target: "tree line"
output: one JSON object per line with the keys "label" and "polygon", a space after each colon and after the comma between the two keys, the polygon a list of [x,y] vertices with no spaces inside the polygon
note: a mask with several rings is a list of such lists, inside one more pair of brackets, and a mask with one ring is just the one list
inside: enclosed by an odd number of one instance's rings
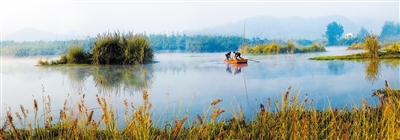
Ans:
{"label": "tree line", "polygon": [[[362,26],[360,30],[356,36],[348,37],[342,37],[344,32],[343,27],[340,23],[333,21],[327,25],[326,31],[324,35],[328,41],[327,45],[329,46],[342,45],[352,45],[354,42],[355,44],[366,41],[363,39],[370,34],[367,29],[366,29]],[[394,42],[399,41],[400,35],[400,23],[396,23],[393,21],[385,21],[385,23],[383,24],[381,32],[379,36],[378,35],[379,39],[383,42]]]}
{"label": "tree line", "polygon": [[[283,45],[287,44],[287,40],[280,39],[276,39],[272,40],[265,38],[260,38],[256,37],[252,38],[244,38],[240,36],[230,35],[190,35],[175,33],[171,34],[156,34],[142,35],[149,40],[151,48],[156,52],[218,52],[237,51],[243,44],[253,46],[264,44],[268,44],[273,42],[278,44]],[[88,52],[92,51],[96,41],[96,37],[86,37],[88,38],[77,40],[53,41],[36,41],[24,42],[6,41],[2,41],[2,46],[1,55],[8,55],[20,57],[27,56],[37,56],[60,55],[65,55],[69,51],[71,47],[79,45],[84,52]],[[301,39],[293,41],[298,45],[304,46],[311,45],[313,41],[305,39]]]}

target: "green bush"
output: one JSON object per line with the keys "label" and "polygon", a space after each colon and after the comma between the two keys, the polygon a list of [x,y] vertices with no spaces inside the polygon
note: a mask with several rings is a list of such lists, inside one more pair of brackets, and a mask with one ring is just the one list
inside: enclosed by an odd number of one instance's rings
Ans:
{"label": "green bush", "polygon": [[66,56],[67,63],[72,64],[86,64],[90,63],[90,54],[89,54],[85,52],[80,44],[75,44],[71,45],[69,50]]}
{"label": "green bush", "polygon": [[265,47],[264,46],[263,53],[266,54],[279,54],[280,48],[280,46],[276,43],[272,43],[270,44]]}
{"label": "green bush", "polygon": [[112,33],[105,33],[102,35],[98,35],[97,39],[93,48],[93,52],[92,59],[94,64],[119,64],[117,65],[126,64],[140,64],[149,63],[153,61],[153,51],[150,46],[150,42],[142,35],[134,35],[130,31],[127,35],[118,33],[110,34]]}
{"label": "green bush", "polygon": [[[51,65],[64,64],[85,64],[108,65],[126,65],[150,63],[153,62],[153,51],[150,45],[150,41],[142,35],[134,35],[131,31],[127,34],[121,34],[117,32],[113,33],[107,32],[101,35],[99,33],[95,42],[91,53],[85,52],[83,48],[80,44],[75,44],[71,45],[69,50],[66,55],[62,55],[60,59],[51,61]],[[38,62],[38,65],[46,65],[50,64],[47,61],[45,62],[40,59]]]}
{"label": "green bush", "polygon": [[122,42],[120,33],[113,33],[107,32],[102,35],[98,34],[97,38],[94,44],[94,46],[92,52],[92,59],[94,64],[122,64],[123,60],[124,60],[123,55],[124,50]]}
{"label": "green bush", "polygon": [[263,51],[263,47],[261,45],[257,45],[255,46],[251,49],[250,50],[251,53],[256,54],[261,54]]}
{"label": "green bush", "polygon": [[123,63],[126,64],[138,64],[149,63],[153,61],[153,50],[151,49],[149,41],[143,36],[138,35],[134,35],[131,33],[130,33],[123,38],[124,50],[124,59]]}

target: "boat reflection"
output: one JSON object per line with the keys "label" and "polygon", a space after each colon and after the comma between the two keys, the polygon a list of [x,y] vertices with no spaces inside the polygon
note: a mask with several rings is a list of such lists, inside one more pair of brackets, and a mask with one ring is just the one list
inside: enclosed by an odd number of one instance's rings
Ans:
{"label": "boat reflection", "polygon": [[249,65],[246,63],[240,63],[238,64],[227,64],[227,66],[226,71],[230,74],[235,74],[233,75],[240,74],[242,72],[242,68],[246,67]]}

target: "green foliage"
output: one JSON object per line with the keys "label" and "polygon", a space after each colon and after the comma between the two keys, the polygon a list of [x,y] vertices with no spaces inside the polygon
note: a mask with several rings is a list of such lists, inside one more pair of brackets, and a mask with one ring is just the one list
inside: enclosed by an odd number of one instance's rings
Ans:
{"label": "green foliage", "polygon": [[280,47],[277,43],[273,42],[274,43],[269,44],[266,46],[264,46],[263,53],[264,54],[279,54],[280,48]]}
{"label": "green foliage", "polygon": [[81,44],[82,47],[85,52],[89,52],[92,49],[95,38],[92,38],[88,37],[88,38],[80,40],[76,40],[56,41],[37,41],[25,42],[5,41],[1,41],[2,47],[1,51],[2,55],[12,55],[17,57],[36,56],[62,55],[66,54],[68,50],[68,47],[74,44]]}
{"label": "green foliage", "polygon": [[298,53],[317,52],[321,52],[326,51],[324,46],[320,46],[316,43],[314,42],[311,46],[307,47],[302,46],[296,47],[294,43],[291,41],[289,41],[286,45],[282,46],[277,43],[274,42],[269,44],[260,45],[256,45],[252,48],[249,48],[249,52],[253,54],[287,54],[287,53],[291,54]]}
{"label": "green foliage", "polygon": [[334,22],[327,24],[327,29],[325,33],[326,36],[328,40],[328,45],[333,46],[333,45],[337,45],[338,43],[338,41],[343,34],[344,31],[342,25],[338,23]]}
{"label": "green foliage", "polygon": [[92,51],[93,56],[92,57],[93,63],[97,65],[102,64],[121,64],[125,61],[123,56],[124,52],[124,48],[123,43],[121,40],[121,34],[116,32],[114,32],[116,33],[106,32],[102,35],[98,34]]}
{"label": "green foliage", "polygon": [[148,40],[144,36],[138,35],[134,35],[131,33],[130,33],[123,38],[124,50],[124,58],[125,58],[123,63],[126,64],[140,64],[149,63],[153,61],[153,51]]}
{"label": "green foliage", "polygon": [[[71,45],[69,50],[66,56],[67,63],[72,64],[89,64],[90,62],[91,55],[90,54],[85,52],[80,44],[75,44]],[[60,62],[61,60],[63,58],[60,58]]]}
{"label": "green foliage", "polygon": [[263,49],[264,47],[260,45],[258,45],[254,46],[254,47],[250,49],[250,52],[253,54],[259,54],[263,53]]}
{"label": "green foliage", "polygon": [[393,21],[385,21],[384,26],[383,24],[382,29],[380,34],[380,38],[384,40],[389,39],[391,37],[395,36],[399,36],[400,34],[400,25],[398,22],[397,24]]}
{"label": "green foliage", "polygon": [[250,53],[250,48],[247,44],[246,46],[242,47],[239,49],[240,53],[245,54]]}
{"label": "green foliage", "polygon": [[360,41],[364,42],[364,40],[363,40],[365,36],[369,35],[368,31],[362,26],[358,34],[357,33],[357,38],[363,39]]}

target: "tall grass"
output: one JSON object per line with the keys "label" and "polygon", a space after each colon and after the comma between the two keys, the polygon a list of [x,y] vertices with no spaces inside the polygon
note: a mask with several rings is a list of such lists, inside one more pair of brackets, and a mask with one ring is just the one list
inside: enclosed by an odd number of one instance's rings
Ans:
{"label": "tall grass", "polygon": [[379,42],[378,37],[377,35],[370,34],[366,36],[365,37],[364,49],[367,50],[369,57],[374,59],[379,57],[378,55],[379,51],[381,48],[381,46]]}
{"label": "tall grass", "polygon": [[112,33],[110,32],[106,32],[102,34],[98,34],[92,50],[91,52],[85,52],[83,48],[80,44],[72,44],[67,54],[66,55],[62,55],[60,59],[51,61],[51,63],[45,63],[41,60],[38,61],[38,65],[46,65],[50,64],[54,65],[59,64],[83,64],[106,65],[133,65],[149,63],[153,62],[153,57],[154,57],[152,48],[150,47],[150,43],[148,39],[144,36],[139,34],[133,34],[131,31],[126,34],[117,32]]}
{"label": "tall grass", "polygon": [[[84,52],[83,47],[79,44],[72,44],[66,56],[67,63],[74,64],[88,64],[92,62],[90,62],[91,54],[89,53]],[[62,59],[61,57],[60,61]]]}
{"label": "tall grass", "polygon": [[317,52],[322,52],[326,51],[324,46],[320,45],[316,44],[318,43],[314,43],[311,45],[306,47],[304,46],[300,46],[296,47],[294,43],[290,41],[285,45],[280,45],[277,43],[273,42],[269,44],[266,44],[256,45],[252,47],[246,46],[240,49],[241,52],[247,54],[245,53],[258,54],[291,54],[298,53]]}
{"label": "tall grass", "polygon": [[348,47],[347,50],[353,50],[364,49],[364,47],[363,43],[359,42],[357,43],[352,43],[351,46]]}
{"label": "tall grass", "polygon": [[[157,127],[155,119],[151,117],[152,107],[148,91],[144,90],[142,94],[143,103],[137,106],[125,99],[124,125],[121,129],[116,117],[116,110],[111,103],[109,95],[96,95],[99,110],[89,109],[85,100],[85,94],[80,95],[80,100],[75,103],[65,99],[64,106],[60,111],[58,121],[54,120],[49,111],[51,103],[50,97],[42,97],[43,114],[38,114],[39,102],[35,98],[33,108],[34,120],[26,117],[30,112],[21,105],[21,111],[14,114],[8,108],[6,120],[0,131],[0,138],[5,139],[400,139],[400,132],[400,92],[391,88],[385,80],[385,88],[373,92],[380,102],[378,105],[368,105],[364,99],[361,105],[347,106],[340,108],[332,108],[328,102],[325,109],[317,110],[314,106],[314,99],[309,100],[307,95],[300,100],[300,93],[291,91],[291,86],[282,94],[282,100],[268,98],[267,103],[261,103],[258,111],[254,113],[255,118],[249,119],[245,118],[242,108],[232,109],[233,118],[223,118],[219,117],[226,111],[218,106],[222,99],[216,99],[202,115],[191,116],[187,113],[183,116],[177,115],[162,127]],[[22,124],[28,123],[21,128],[15,127],[18,121]],[[100,113],[100,118],[95,118],[93,113]]]}
{"label": "tall grass", "polygon": [[153,51],[150,46],[150,42],[144,36],[140,35],[135,35],[131,32],[124,34],[116,33],[118,32],[112,33],[108,32],[101,35],[99,34],[93,48],[93,55],[92,59],[94,64],[128,64],[126,65],[135,64],[140,64],[149,63],[153,61]]}
{"label": "tall grass", "polygon": [[383,51],[390,52],[394,52],[399,53],[400,51],[400,42],[394,42],[392,43],[386,43],[384,44]]}

